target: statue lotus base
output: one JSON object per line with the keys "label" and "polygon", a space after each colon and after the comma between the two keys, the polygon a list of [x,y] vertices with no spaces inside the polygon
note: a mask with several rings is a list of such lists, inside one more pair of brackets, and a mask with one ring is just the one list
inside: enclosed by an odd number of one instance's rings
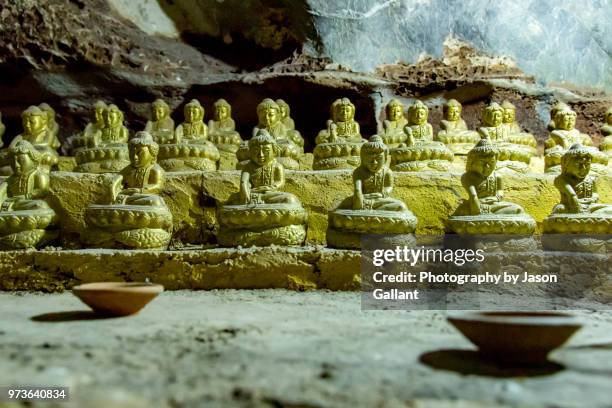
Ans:
{"label": "statue lotus base", "polygon": [[221,229],[217,236],[218,243],[223,246],[236,246],[238,245],[247,247],[254,246],[259,246],[282,245],[288,246],[303,245],[306,237],[306,229],[305,225],[288,225],[290,226],[276,227],[255,231],[248,229]]}
{"label": "statue lotus base", "polygon": [[363,143],[341,142],[333,142],[331,143],[322,143],[316,146],[313,152],[314,158],[313,169],[316,170],[354,169],[360,165],[360,151]]}
{"label": "statue lotus base", "polygon": [[391,169],[395,171],[403,171],[407,172],[422,171],[449,171],[453,157],[453,153],[443,143],[437,142],[429,142],[400,147],[390,150],[391,160]]}
{"label": "statue lotus base", "polygon": [[361,240],[363,235],[381,235],[376,239],[383,246],[406,245],[410,246],[416,243],[413,233],[416,228],[418,221],[411,212],[365,210],[355,210],[339,209],[329,213],[329,221],[326,239],[328,246],[336,248],[361,248]]}
{"label": "statue lotus base", "polygon": [[79,149],[75,152],[75,157],[77,165],[74,170],[75,172],[88,173],[117,173],[130,164],[128,147],[122,144],[122,145],[98,147]]}
{"label": "statue lotus base", "polygon": [[458,133],[454,133],[448,134],[442,131],[438,135],[438,140],[446,145],[447,148],[455,155],[465,156],[478,142],[481,138],[478,132],[474,131],[462,131]]}
{"label": "statue lotus base", "polygon": [[87,209],[85,215],[86,222],[90,228],[86,231],[83,237],[85,242],[91,246],[114,248],[159,249],[166,249],[171,239],[172,216],[167,207],[159,207],[120,205],[90,205]]}
{"label": "statue lotus base", "polygon": [[612,252],[612,215],[602,214],[552,214],[544,220],[543,225],[544,234],[542,236],[542,244],[545,249],[557,251],[567,251],[601,253],[608,253]]}
{"label": "statue lotus base", "polygon": [[457,216],[451,216],[448,220],[448,226],[451,231],[458,234],[467,234],[471,235],[486,234],[499,234],[530,235],[534,233],[536,225],[535,220],[527,214],[513,215],[491,214],[481,214],[483,215]]}
{"label": "statue lotus base", "polygon": [[57,217],[54,211],[50,209],[40,209],[38,210],[31,210],[11,211],[0,213],[0,247],[4,249],[21,249],[41,247],[58,237],[58,231],[53,229]]}
{"label": "statue lotus base", "polygon": [[210,142],[199,144],[192,144],[184,143],[160,145],[158,160],[159,165],[167,171],[171,172],[197,170],[197,171],[216,170],[220,155],[216,147]]}

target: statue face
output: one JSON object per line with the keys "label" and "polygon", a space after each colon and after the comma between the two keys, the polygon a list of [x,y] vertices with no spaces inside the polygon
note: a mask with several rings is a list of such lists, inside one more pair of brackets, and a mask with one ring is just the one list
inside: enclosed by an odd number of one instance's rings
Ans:
{"label": "statue face", "polygon": [[147,166],[152,163],[153,157],[147,145],[134,145],[130,151],[130,159],[134,167],[143,167]]}
{"label": "statue face", "polygon": [[382,169],[385,163],[386,156],[384,152],[376,153],[372,152],[365,155],[363,161],[364,166],[371,172],[375,173]]}
{"label": "statue face", "polygon": [[338,121],[344,122],[348,122],[353,120],[354,116],[354,111],[351,105],[347,104],[342,104],[337,107],[337,115]]}
{"label": "statue face", "polygon": [[154,121],[158,121],[164,119],[168,116],[169,113],[167,109],[163,106],[154,106],[153,109],[153,119]]}
{"label": "statue face", "polygon": [[392,121],[397,121],[401,119],[403,115],[403,109],[401,105],[394,105],[390,107],[390,109],[388,113],[389,118],[388,119]]}
{"label": "statue face", "polygon": [[249,149],[250,157],[252,161],[261,166],[268,164],[275,158],[275,153],[273,144],[266,144],[254,146]]}
{"label": "statue face", "polygon": [[490,126],[496,127],[502,124],[503,117],[503,113],[502,110],[496,109],[494,110],[488,111],[488,113],[486,116],[487,123],[486,124]]}
{"label": "statue face", "polygon": [[227,107],[222,105],[220,105],[215,107],[215,119],[219,121],[222,120],[227,119],[229,115],[229,111]]}
{"label": "statue face", "polygon": [[97,108],[94,110],[94,114],[95,120],[97,123],[103,123],[104,119],[103,120],[104,108]]}
{"label": "statue face", "polygon": [[287,111],[287,107],[284,105],[279,105],[279,112],[281,117],[283,118],[287,117],[288,112]]}
{"label": "statue face", "polygon": [[13,169],[16,174],[20,174],[25,173],[37,166],[36,164],[32,159],[29,154],[24,153],[20,153],[13,156]]}
{"label": "statue face", "polygon": [[513,123],[515,120],[515,110],[510,108],[505,108],[503,114],[503,123]]}
{"label": "statue face", "polygon": [[446,120],[451,121],[457,121],[460,119],[461,115],[461,108],[457,106],[453,105],[447,108],[446,115]]}
{"label": "statue face", "polygon": [[583,179],[589,174],[591,166],[591,158],[587,156],[581,156],[568,160],[566,166],[565,173],[579,179]]}
{"label": "statue face", "polygon": [[571,130],[575,127],[576,115],[572,112],[567,112],[560,115],[561,119],[558,124],[556,120],[555,122],[555,126],[559,129],[564,130]]}
{"label": "statue face", "polygon": [[114,109],[107,109],[105,112],[104,117],[106,126],[111,127],[116,127],[121,125],[122,119],[122,115],[118,110]]}
{"label": "statue face", "polygon": [[200,108],[196,106],[186,106],[184,111],[185,121],[189,123],[194,123],[199,121],[202,120],[203,116],[203,110]]}
{"label": "statue face", "polygon": [[37,115],[27,114],[22,119],[24,131],[28,134],[35,134],[41,131],[46,127],[47,121],[46,115]]}
{"label": "statue face", "polygon": [[280,119],[279,114],[279,110],[275,108],[271,107],[266,109],[260,114],[259,119],[261,124],[266,127],[270,127],[276,124]]}
{"label": "statue face", "polygon": [[422,107],[418,107],[414,113],[414,120],[416,124],[420,125],[425,123],[427,119],[428,115],[428,113],[426,109]]}
{"label": "statue face", "polygon": [[475,160],[471,167],[472,171],[476,172],[482,176],[487,177],[491,175],[495,169],[497,160],[495,156],[487,156],[483,157],[480,157]]}

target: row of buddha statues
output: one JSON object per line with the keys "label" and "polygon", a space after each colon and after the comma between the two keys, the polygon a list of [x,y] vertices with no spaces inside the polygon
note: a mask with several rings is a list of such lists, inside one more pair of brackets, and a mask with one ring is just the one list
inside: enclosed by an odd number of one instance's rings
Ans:
{"label": "row of buddha statues", "polygon": [[[93,247],[166,249],[172,236],[173,217],[162,196],[166,172],[158,162],[162,148],[149,131],[141,131],[128,140],[128,162],[108,184],[108,193],[104,202],[89,204],[84,213],[86,226],[82,234],[83,244]],[[221,246],[304,245],[306,237],[308,214],[296,196],[283,190],[285,179],[285,167],[278,158],[284,146],[266,129],[262,128],[247,142],[245,163],[241,170],[239,188],[226,202],[219,203],[217,210],[218,229],[217,240]],[[353,193],[328,212],[327,242],[330,247],[345,248],[360,248],[363,234],[383,234],[390,242],[405,243],[413,240],[418,221],[405,202],[393,197],[394,174],[389,165],[390,148],[381,136],[374,136],[361,145],[359,165],[352,172]],[[7,159],[13,173],[0,185],[0,247],[7,249],[42,247],[57,237],[62,221],[47,201],[49,192],[49,162],[46,152],[24,138],[8,147]],[[504,200],[503,176],[496,170],[503,153],[493,139],[481,138],[467,154],[466,171],[460,179],[467,195],[448,219],[449,232],[466,235],[489,234],[534,235],[536,224],[520,205]],[[562,197],[543,224],[544,233],[589,234],[588,246],[592,247],[596,234],[612,234],[612,204],[600,203],[592,170],[593,150],[575,142],[560,157],[560,172],[553,182]],[[331,143],[337,130],[330,126]]]}
{"label": "row of buddha statues", "polygon": [[[418,99],[404,112],[404,105],[396,98],[386,104],[386,118],[378,135],[389,149],[389,165],[393,171],[448,171],[455,157],[466,157],[469,151],[483,138],[497,146],[499,153],[496,170],[504,172],[521,173],[529,172],[532,159],[537,153],[535,136],[521,129],[516,120],[516,107],[508,101],[501,103],[492,102],[485,107],[481,126],[476,130],[469,130],[462,116],[462,105],[452,98],[444,105],[444,118],[440,123],[440,130],[436,136],[428,120],[429,108]],[[240,169],[248,163],[248,141],[244,140],[236,129],[230,104],[221,98],[214,103],[214,118],[204,123],[205,108],[195,99],[184,105],[184,121],[176,127],[169,106],[159,98],[151,106],[151,120],[146,123],[145,129],[159,146],[159,164],[165,171],[216,170],[222,157],[233,160],[233,168]],[[117,106],[99,101],[94,105],[92,122],[80,133],[68,139],[69,148],[76,161],[75,172],[106,173],[117,173],[129,163],[128,143],[131,133],[124,124],[124,115]],[[330,119],[316,137],[311,168],[317,170],[354,169],[360,165],[360,149],[366,141],[355,118],[355,105],[347,98],[339,98],[330,106]],[[594,147],[591,137],[575,128],[577,115],[567,104],[558,103],[552,107],[548,138],[545,142],[544,157],[545,172],[559,175],[562,155],[575,143],[579,143],[591,151],[593,159],[592,170],[599,174],[612,174],[612,169],[608,164],[612,149],[612,107],[607,111],[601,132],[604,137],[598,149]],[[288,170],[304,169],[304,140],[291,117],[289,105],[281,99],[275,100],[266,98],[257,107],[258,123],[252,134],[264,129],[275,139],[278,146],[277,160]],[[11,141],[10,147],[21,140],[29,140],[43,155],[43,165],[54,169],[58,163],[59,129],[53,109],[46,103],[26,109],[22,114],[24,132]],[[11,174],[7,161],[7,148],[0,151],[0,174]]]}

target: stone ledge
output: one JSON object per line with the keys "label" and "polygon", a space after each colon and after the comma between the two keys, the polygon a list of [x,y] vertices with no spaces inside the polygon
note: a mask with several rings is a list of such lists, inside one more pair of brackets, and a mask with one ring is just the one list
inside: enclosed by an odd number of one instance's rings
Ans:
{"label": "stone ledge", "polygon": [[217,248],[168,251],[91,249],[75,250],[33,250],[0,252],[0,290],[10,291],[25,290],[36,290],[49,292],[67,290],[77,284],[98,281],[144,281],[147,277],[153,282],[163,284],[167,290],[190,289],[249,289],[282,288],[300,291],[315,289],[346,290],[357,290],[360,285],[360,255],[359,251],[329,249],[317,246],[301,247]]}

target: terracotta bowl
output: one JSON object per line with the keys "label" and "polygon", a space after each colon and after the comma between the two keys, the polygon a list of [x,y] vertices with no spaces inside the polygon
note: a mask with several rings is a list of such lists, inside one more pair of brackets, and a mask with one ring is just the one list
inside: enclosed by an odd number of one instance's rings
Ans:
{"label": "terracotta bowl", "polygon": [[546,363],[548,354],[556,348],[564,344],[582,325],[572,315],[555,312],[465,312],[448,317],[448,321],[454,326],[466,337],[479,348],[479,352],[485,357],[505,364],[520,365],[538,365]]}
{"label": "terracotta bowl", "polygon": [[97,313],[116,316],[124,316],[134,314],[139,311],[154,298],[164,290],[163,285],[156,284],[133,282],[98,282],[75,286],[72,290],[73,294],[90,307]]}

